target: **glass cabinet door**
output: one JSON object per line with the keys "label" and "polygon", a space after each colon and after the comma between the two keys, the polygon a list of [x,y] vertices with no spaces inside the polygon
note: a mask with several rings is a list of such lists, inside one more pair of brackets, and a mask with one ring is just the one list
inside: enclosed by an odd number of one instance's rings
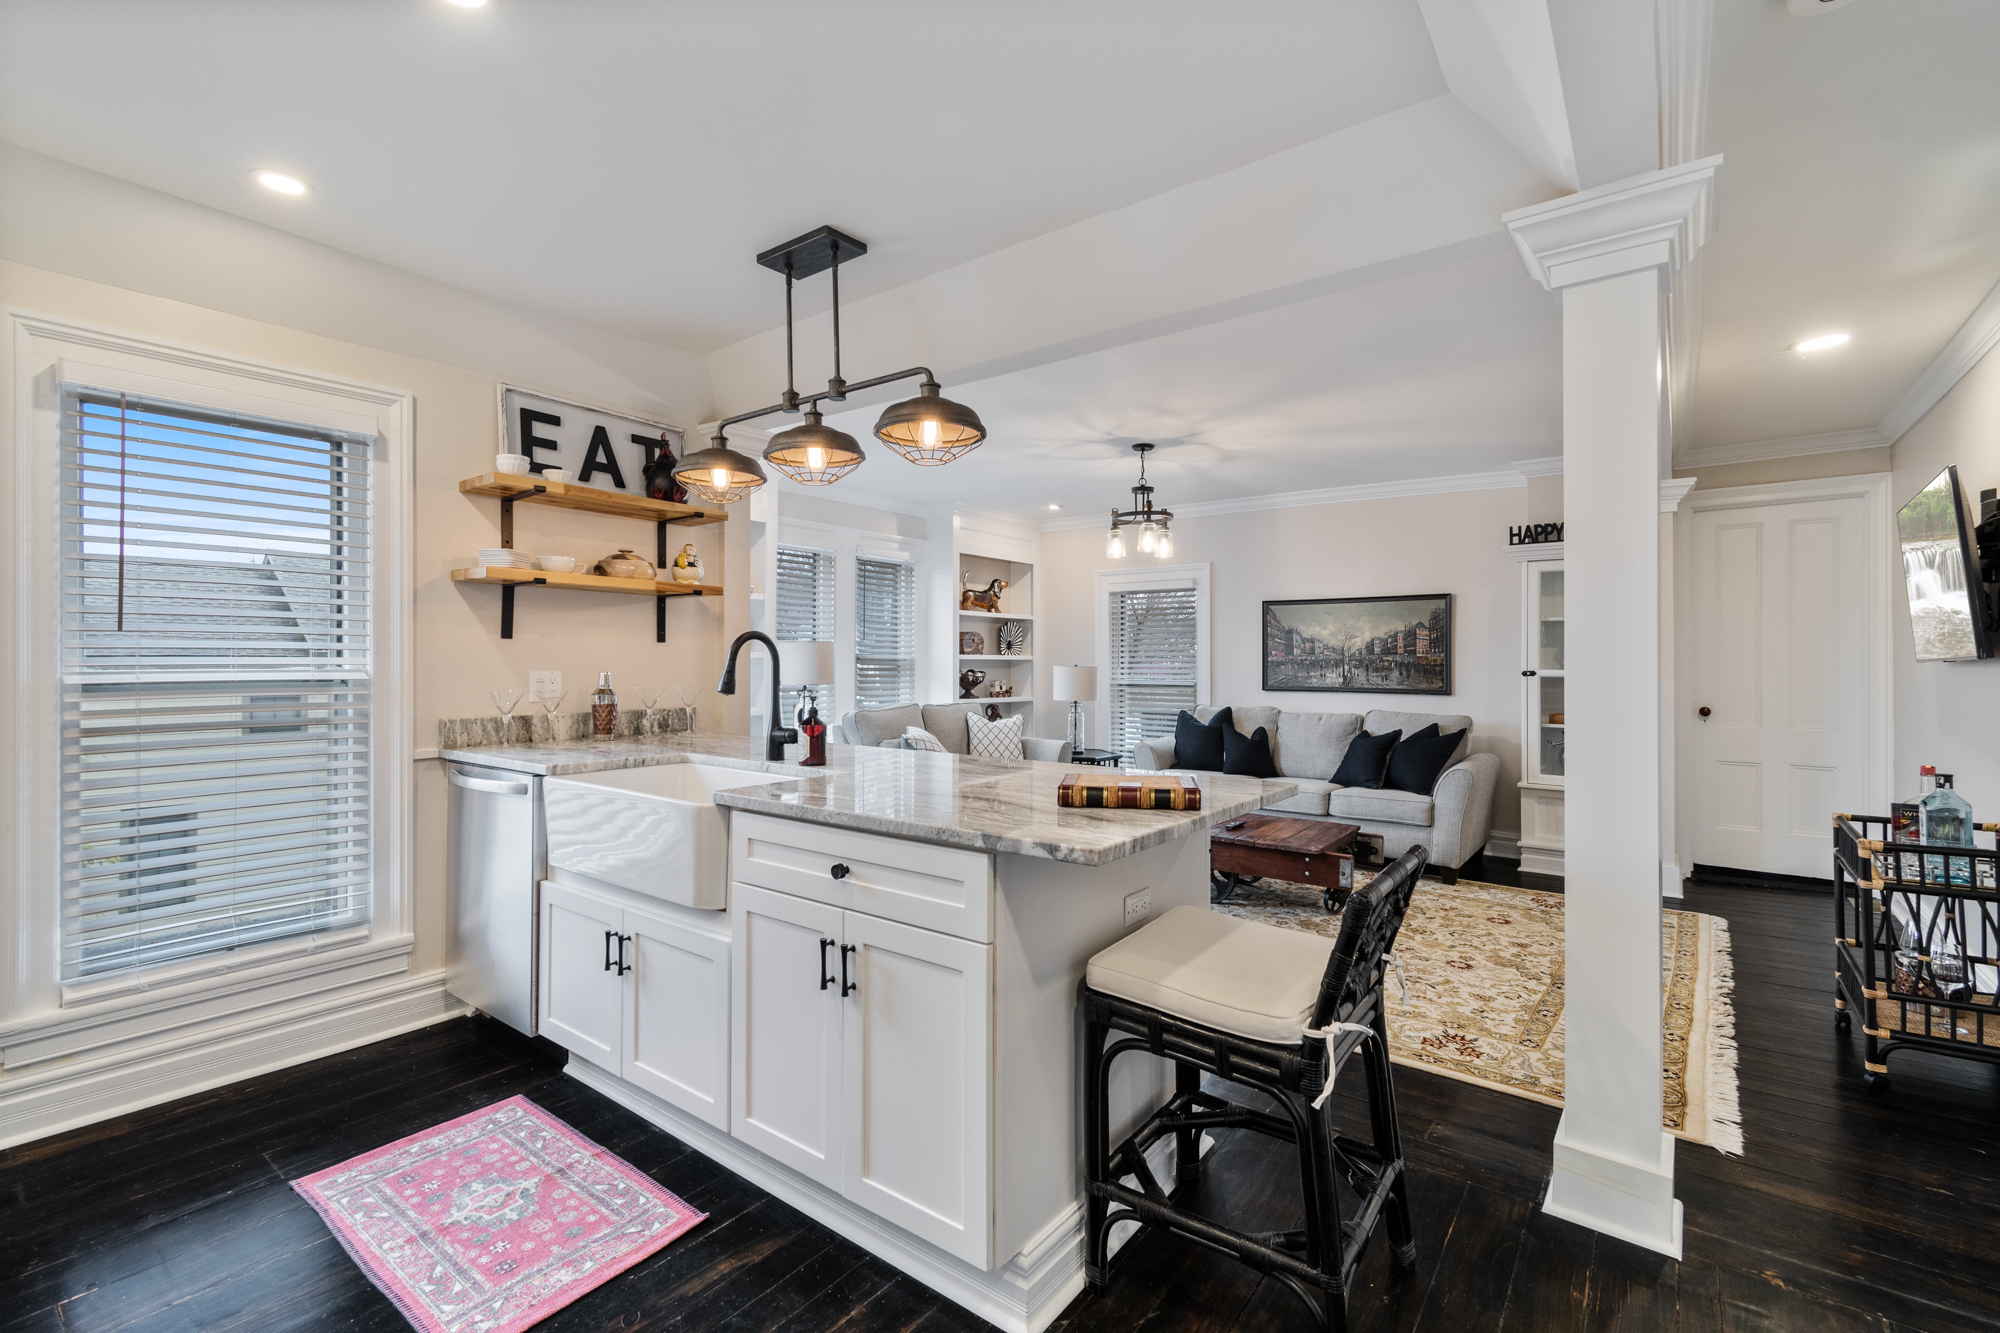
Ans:
{"label": "glass cabinet door", "polygon": [[1564,571],[1558,562],[1537,562],[1529,566],[1529,666],[1535,674],[1523,680],[1527,695],[1528,747],[1528,780],[1561,784],[1565,773],[1564,640]]}

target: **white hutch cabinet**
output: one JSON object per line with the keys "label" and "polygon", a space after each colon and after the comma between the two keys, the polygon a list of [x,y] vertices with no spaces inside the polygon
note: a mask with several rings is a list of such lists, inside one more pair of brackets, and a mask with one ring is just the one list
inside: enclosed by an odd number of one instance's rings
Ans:
{"label": "white hutch cabinet", "polygon": [[1523,573],[1522,751],[1520,867],[1523,872],[1560,876],[1564,874],[1564,800],[1566,731],[1564,649],[1564,567],[1561,543],[1509,547]]}

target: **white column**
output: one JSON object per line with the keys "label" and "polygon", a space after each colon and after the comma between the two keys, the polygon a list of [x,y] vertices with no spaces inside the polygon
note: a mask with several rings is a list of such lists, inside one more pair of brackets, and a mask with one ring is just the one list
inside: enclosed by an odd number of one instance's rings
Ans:
{"label": "white column", "polygon": [[1677,1258],[1681,1251],[1681,1206],[1673,1195],[1674,1146],[1661,1124],[1662,993],[1660,967],[1660,491],[1667,370],[1661,305],[1667,280],[1707,237],[1718,157],[1600,187],[1507,215],[1504,219],[1531,273],[1561,297],[1563,316],[1566,705],[1570,716],[1566,754],[1566,1108],[1557,1132],[1547,1211]]}

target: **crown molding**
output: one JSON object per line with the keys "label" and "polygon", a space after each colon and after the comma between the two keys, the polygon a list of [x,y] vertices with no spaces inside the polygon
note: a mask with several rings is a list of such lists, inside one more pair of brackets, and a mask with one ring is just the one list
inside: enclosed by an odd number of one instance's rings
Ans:
{"label": "crown molding", "polygon": [[1697,477],[1663,479],[1659,484],[1659,507],[1662,514],[1670,514],[1677,511],[1682,501],[1688,493],[1697,484]]}
{"label": "crown molding", "polygon": [[1996,284],[1952,337],[1885,414],[1879,427],[1886,443],[1895,441],[1921,419],[2000,341],[2000,284]]}
{"label": "crown molding", "polygon": [[1502,219],[1531,275],[1551,291],[1650,267],[1672,274],[1698,250],[1713,229],[1716,173],[1723,159],[1717,155],[1502,214]]}
{"label": "crown molding", "polygon": [[1548,476],[1561,475],[1564,469],[1563,456],[1559,454],[1551,457],[1512,461],[1509,466],[1524,478],[1532,478]]}
{"label": "crown molding", "polygon": [[1680,451],[1675,458],[1676,469],[1687,469],[1885,447],[1891,443],[1890,437],[1876,427],[1855,430],[1742,442],[1736,444],[1700,447]]}
{"label": "crown molding", "polygon": [[[1519,471],[1507,471],[1453,475],[1290,492],[1222,500],[1179,503],[1168,506],[1177,519],[1343,503],[1419,495],[1525,487],[1526,479]],[[1103,517],[1048,519],[1041,524],[1041,531],[1080,530],[1107,526],[1107,520]]]}

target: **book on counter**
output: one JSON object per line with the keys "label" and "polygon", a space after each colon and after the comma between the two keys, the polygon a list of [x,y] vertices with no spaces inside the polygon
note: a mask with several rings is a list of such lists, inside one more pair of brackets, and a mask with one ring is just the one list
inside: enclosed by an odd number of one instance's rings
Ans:
{"label": "book on counter", "polygon": [[1192,811],[1201,810],[1202,789],[1192,776],[1174,773],[1146,773],[1101,772],[1067,775],[1060,782],[1057,802],[1059,807]]}

